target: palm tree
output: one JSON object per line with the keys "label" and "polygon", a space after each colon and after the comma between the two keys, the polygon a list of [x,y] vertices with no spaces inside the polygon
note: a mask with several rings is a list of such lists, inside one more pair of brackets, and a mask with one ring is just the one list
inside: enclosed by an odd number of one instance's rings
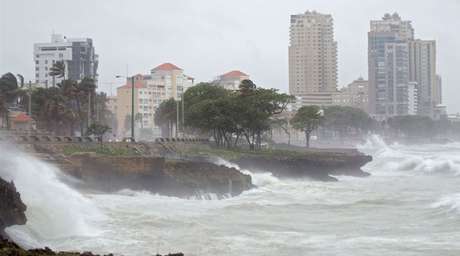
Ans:
{"label": "palm tree", "polygon": [[55,81],[55,77],[62,78],[65,80],[66,67],[64,61],[56,61],[50,69],[49,75],[53,77],[53,87],[56,86]]}
{"label": "palm tree", "polygon": [[95,97],[96,84],[94,80],[90,78],[86,77],[80,81],[77,86],[77,90],[81,96],[87,96],[88,100],[88,110],[87,115],[88,113],[87,122],[87,126],[89,127],[91,123],[93,114],[92,116],[93,111],[92,110],[94,109],[93,105]]}

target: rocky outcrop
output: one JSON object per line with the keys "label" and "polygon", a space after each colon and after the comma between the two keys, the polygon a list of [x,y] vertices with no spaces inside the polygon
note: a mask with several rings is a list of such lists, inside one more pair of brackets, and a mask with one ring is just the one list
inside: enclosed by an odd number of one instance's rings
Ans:
{"label": "rocky outcrop", "polygon": [[[49,248],[45,247],[44,249],[37,249],[25,250],[21,248],[13,242],[9,241],[5,239],[0,235],[0,255],[23,256],[99,256],[90,252],[79,253],[77,252],[55,252]],[[184,256],[184,253],[175,253],[171,254],[164,255],[167,256]],[[108,254],[105,256],[113,256],[113,254]],[[157,254],[156,256],[162,256]]]}
{"label": "rocky outcrop", "polygon": [[14,225],[22,225],[26,223],[26,218],[25,214],[26,206],[21,200],[20,194],[16,190],[16,188],[13,182],[9,183],[0,178],[0,235],[6,236],[4,232],[4,228]]}
{"label": "rocky outcrop", "polygon": [[307,177],[318,180],[325,181],[336,181],[335,175],[343,175],[361,177],[369,176],[369,173],[362,171],[361,167],[372,160],[372,157],[362,154],[357,151],[329,151],[325,152],[317,151],[307,151],[307,152],[289,155],[279,154],[272,154],[268,155],[260,154],[248,154],[234,160],[241,168],[247,169],[272,172],[276,176],[280,177],[295,178]]}
{"label": "rocky outcrop", "polygon": [[216,194],[219,198],[228,195],[236,196],[252,187],[251,177],[240,172],[236,169],[218,165],[204,161],[176,160],[167,160],[163,157],[143,156],[115,157],[98,155],[93,153],[82,153],[75,154],[67,158],[65,163],[61,164],[61,169],[68,173],[84,181],[84,185],[92,189],[107,191],[114,191],[122,189],[145,190],[169,196],[176,196],[184,198],[209,194]]}

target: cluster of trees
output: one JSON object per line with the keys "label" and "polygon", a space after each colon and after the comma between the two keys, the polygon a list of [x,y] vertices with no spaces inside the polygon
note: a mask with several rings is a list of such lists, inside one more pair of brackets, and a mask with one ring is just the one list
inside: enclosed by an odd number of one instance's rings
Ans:
{"label": "cluster of trees", "polygon": [[[0,114],[9,128],[9,121],[8,114],[11,108],[19,109],[26,112],[30,109],[32,117],[36,122],[38,128],[59,135],[68,135],[73,136],[78,130],[81,135],[87,134],[90,124],[106,125],[110,114],[105,105],[107,98],[105,93],[96,93],[96,84],[94,80],[89,78],[85,78],[80,81],[66,79],[65,68],[64,62],[56,62],[50,70],[49,75],[53,77],[53,86],[48,88],[30,88],[23,85],[23,80],[19,85],[15,76],[11,73],[4,74],[0,79]],[[55,84],[56,78],[63,78],[62,82]]]}
{"label": "cluster of trees", "polygon": [[265,89],[258,87],[250,80],[246,80],[241,83],[238,91],[232,91],[207,83],[201,83],[185,91],[183,102],[178,102],[173,99],[164,102],[160,105],[155,114],[155,123],[161,125],[168,136],[173,136],[173,129],[179,126],[189,134],[200,134],[206,136],[212,136],[217,145],[223,147],[234,147],[242,143],[249,145],[249,149],[257,149],[261,148],[262,141],[270,141],[273,129],[280,129],[284,131],[289,139],[290,145],[291,127],[305,133],[306,145],[309,148],[311,135],[316,132],[320,140],[339,140],[343,142],[346,138],[359,139],[365,137],[370,133],[374,133],[397,137],[413,137],[422,138],[433,137],[448,131],[458,134],[460,124],[452,123],[446,120],[435,121],[428,117],[418,116],[402,116],[389,119],[383,122],[376,121],[361,109],[341,106],[331,106],[323,108],[316,106],[305,106],[300,108],[292,118],[280,114],[294,98],[288,95],[280,93],[273,89]]}
{"label": "cluster of trees", "polygon": [[391,136],[395,138],[399,138],[403,137],[408,139],[433,138],[438,136],[446,138],[447,137],[458,137],[460,134],[460,123],[456,122],[452,122],[443,117],[439,120],[434,120],[429,117],[425,116],[399,116],[390,118],[383,123],[383,126],[387,128],[391,134]]}
{"label": "cluster of trees", "polygon": [[309,147],[311,134],[315,131],[320,128],[323,137],[332,137],[345,138],[350,136],[366,134],[370,131],[374,130],[378,127],[377,122],[370,117],[367,113],[358,108],[338,106],[332,106],[321,109],[317,106],[305,106],[300,108],[290,122],[294,128],[303,131],[306,137],[306,146]]}
{"label": "cluster of trees", "polygon": [[[251,150],[261,148],[263,134],[270,130],[272,118],[275,115],[280,113],[285,110],[292,97],[286,94],[280,93],[274,89],[266,89],[258,87],[250,80],[244,80],[241,83],[238,91],[232,91],[207,83],[201,83],[187,90],[184,95],[185,126],[188,132],[207,134],[213,137],[217,145],[223,147],[235,147],[244,140]],[[183,106],[171,99],[162,103],[156,112],[155,117],[155,122],[169,128],[177,125],[177,120],[182,120],[182,107],[177,111],[177,107]],[[179,111],[179,118],[176,117]]]}

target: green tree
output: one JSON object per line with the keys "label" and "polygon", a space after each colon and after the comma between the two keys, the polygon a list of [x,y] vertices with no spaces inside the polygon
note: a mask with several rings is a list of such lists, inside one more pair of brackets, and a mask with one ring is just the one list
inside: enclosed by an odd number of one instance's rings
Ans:
{"label": "green tree", "polygon": [[0,114],[3,118],[5,122],[8,129],[10,128],[9,115],[9,106],[15,102],[18,96],[18,85],[16,77],[11,73],[6,73],[0,77]]}
{"label": "green tree", "polygon": [[111,129],[109,126],[102,124],[97,123],[93,123],[88,127],[87,134],[89,136],[93,135],[97,137],[100,143],[101,147],[103,147],[103,138],[106,133],[111,131]]}
{"label": "green tree", "polygon": [[389,127],[396,131],[398,135],[402,135],[406,137],[413,138],[428,138],[432,137],[436,135],[436,129],[435,122],[431,118],[426,116],[410,115],[400,116],[393,117],[387,120]]}
{"label": "green tree", "polygon": [[177,102],[173,99],[175,98],[170,98],[170,99],[162,102],[159,106],[155,112],[154,121],[156,125],[161,127],[163,132],[163,130],[167,130],[167,137],[172,137],[172,134],[173,128],[176,124],[177,120],[177,114],[176,110],[177,106]]}
{"label": "green tree", "polygon": [[56,77],[60,78],[64,78],[62,79],[65,80],[65,76],[66,68],[64,61],[58,61],[54,63],[50,69],[49,75],[53,77],[53,87],[57,86],[56,85]]}
{"label": "green tree", "polygon": [[375,122],[367,113],[360,109],[346,106],[332,106],[324,109],[324,117],[321,126],[332,131],[339,134],[339,138],[344,138],[352,132],[360,134],[368,131],[374,129],[375,125]]}
{"label": "green tree", "polygon": [[317,106],[302,106],[297,112],[291,121],[294,128],[302,131],[305,133],[306,141],[306,147],[309,148],[310,146],[310,141],[311,133],[317,129],[320,123],[321,117],[320,108]]}

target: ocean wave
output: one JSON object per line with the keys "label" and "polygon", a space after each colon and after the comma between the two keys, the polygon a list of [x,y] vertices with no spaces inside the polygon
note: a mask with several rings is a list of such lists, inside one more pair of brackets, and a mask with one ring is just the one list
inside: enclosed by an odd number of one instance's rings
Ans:
{"label": "ocean wave", "polygon": [[445,175],[460,176],[460,144],[437,145],[433,144],[423,145],[403,145],[396,143],[389,145],[385,143],[383,139],[376,135],[372,135],[364,144],[358,146],[358,149],[362,152],[373,156],[373,161],[363,168],[374,174],[391,174],[396,175],[400,174],[411,175]]}
{"label": "ocean wave", "polygon": [[460,213],[460,193],[455,193],[457,194],[453,194],[442,197],[441,199],[431,205],[432,209],[433,208],[447,209],[448,212],[453,212]]}
{"label": "ocean wave", "polygon": [[7,231],[10,236],[23,243],[24,246],[35,246],[43,241],[58,239],[65,237],[86,236],[92,236],[96,235],[100,232],[95,228],[94,223],[106,218],[89,199],[61,181],[60,177],[64,175],[55,167],[17,150],[12,147],[6,148],[2,147],[0,150],[2,154],[0,157],[0,176],[5,179],[14,181],[23,201],[27,205],[26,216],[28,221],[26,225],[10,227]]}

